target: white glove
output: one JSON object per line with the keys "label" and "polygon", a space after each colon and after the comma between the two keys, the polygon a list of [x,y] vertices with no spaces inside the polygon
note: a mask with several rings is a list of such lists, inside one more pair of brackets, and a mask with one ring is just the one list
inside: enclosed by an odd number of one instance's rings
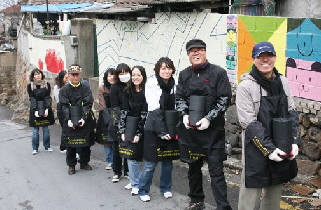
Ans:
{"label": "white glove", "polygon": [[125,141],[125,134],[121,134],[121,140],[124,141]]}
{"label": "white glove", "polygon": [[160,137],[161,139],[166,140],[170,140],[170,138],[171,138],[169,134],[167,134],[165,135]]}
{"label": "white glove", "polygon": [[283,156],[281,155],[286,155],[286,153],[281,150],[277,148],[270,154],[268,155],[269,159],[277,162],[279,162],[285,160],[280,157],[279,156],[279,155]]}
{"label": "white glove", "polygon": [[81,118],[78,122],[79,127],[83,127],[83,126],[85,123],[85,121]]}
{"label": "white glove", "polygon": [[184,115],[183,118],[183,124],[185,125],[186,129],[192,128],[189,126],[189,115]]}
{"label": "white glove", "polygon": [[49,116],[48,115],[48,109],[45,109],[44,116],[45,117]]}
{"label": "white glove", "polygon": [[203,118],[195,124],[197,125],[195,126],[200,126],[196,128],[199,130],[204,130],[208,128],[210,124],[210,121],[208,119],[204,118]]}
{"label": "white glove", "polygon": [[290,153],[291,155],[289,159],[292,160],[298,155],[299,151],[298,145],[296,144],[292,144],[292,151]]}
{"label": "white glove", "polygon": [[138,143],[140,138],[139,136],[135,135],[133,140],[132,143]]}
{"label": "white glove", "polygon": [[72,124],[71,120],[68,120],[68,127],[72,127],[70,128],[74,127],[73,122]]}
{"label": "white glove", "polygon": [[38,111],[35,111],[35,117],[40,117]]}

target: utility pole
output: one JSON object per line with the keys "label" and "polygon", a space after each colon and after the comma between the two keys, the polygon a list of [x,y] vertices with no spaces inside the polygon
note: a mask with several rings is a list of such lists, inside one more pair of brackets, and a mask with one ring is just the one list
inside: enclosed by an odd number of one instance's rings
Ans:
{"label": "utility pole", "polygon": [[47,14],[47,21],[49,21],[49,17],[48,4],[48,0],[46,0],[46,4]]}

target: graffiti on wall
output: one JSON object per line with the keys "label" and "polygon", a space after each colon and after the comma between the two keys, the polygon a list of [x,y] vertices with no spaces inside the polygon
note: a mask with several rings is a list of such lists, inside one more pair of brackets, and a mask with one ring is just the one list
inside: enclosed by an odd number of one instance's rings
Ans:
{"label": "graffiti on wall", "polygon": [[43,62],[40,57],[38,60],[38,68],[42,70],[44,70],[44,64],[46,64],[46,70],[54,74],[58,74],[61,70],[64,70],[64,62],[60,57],[59,58],[55,49],[47,49],[46,52],[45,59]]}
{"label": "graffiti on wall", "polygon": [[230,82],[234,83],[236,79],[236,67],[237,59],[236,55],[237,43],[237,32],[236,34],[237,28],[237,16],[235,15],[231,15],[227,16],[227,43],[226,62],[226,67],[228,75]]}
{"label": "graffiti on wall", "polygon": [[250,71],[252,67],[252,49],[255,44],[262,41],[267,41],[272,42],[275,48],[277,55],[277,60],[275,64],[276,67],[280,73],[285,74],[285,54],[286,44],[287,22],[287,18],[272,17],[268,17],[238,16],[238,28],[237,32],[238,40],[237,44],[238,72],[237,70],[238,81],[242,80],[241,79],[241,75]]}
{"label": "graffiti on wall", "polygon": [[116,65],[122,62],[126,63],[130,66],[137,65],[141,65],[145,67],[148,75],[151,74],[155,64],[160,57],[167,56],[173,60],[177,70],[175,76],[183,69],[190,65],[186,51],[185,46],[188,41],[193,38],[199,38],[204,40],[209,47],[207,49],[207,56],[209,61],[219,65],[225,68],[226,62],[226,36],[227,32],[226,27],[226,19],[224,15],[205,13],[157,13],[152,23],[132,22],[128,21],[110,20],[97,20],[97,49],[99,64],[99,75],[103,75],[106,68],[118,66]]}
{"label": "graffiti on wall", "polygon": [[321,20],[315,19],[313,23],[310,19],[290,19],[289,17],[288,22],[287,45],[286,54],[286,73],[292,93],[295,96],[313,100],[317,101],[321,101],[321,32],[320,28],[321,24]]}

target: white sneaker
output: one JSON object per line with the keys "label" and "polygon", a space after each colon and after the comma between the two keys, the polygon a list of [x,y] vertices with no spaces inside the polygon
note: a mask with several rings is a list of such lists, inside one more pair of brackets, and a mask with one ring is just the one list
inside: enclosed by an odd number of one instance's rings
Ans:
{"label": "white sneaker", "polygon": [[169,198],[173,197],[173,194],[169,191],[167,192],[166,192],[163,194],[166,199]]}
{"label": "white sneaker", "polygon": [[36,155],[38,152],[37,150],[33,150],[32,155]]}
{"label": "white sneaker", "polygon": [[146,202],[150,201],[150,196],[149,195],[145,195],[143,196],[139,196],[140,198],[143,202]]}
{"label": "white sneaker", "polygon": [[80,157],[78,153],[76,153],[76,159],[80,159]]}
{"label": "white sneaker", "polygon": [[66,151],[68,150],[62,150],[59,152],[64,153],[68,152]]}
{"label": "white sneaker", "polygon": [[112,164],[110,163],[106,166],[106,170],[111,170],[112,168]]}
{"label": "white sneaker", "polygon": [[50,152],[54,151],[53,150],[52,148],[47,148],[49,149],[45,149],[45,151]]}
{"label": "white sneaker", "polygon": [[126,185],[125,188],[126,189],[130,190],[131,189],[132,189],[131,183],[130,183]]}
{"label": "white sneaker", "polygon": [[132,196],[138,195],[139,188],[132,188],[131,193]]}
{"label": "white sneaker", "polygon": [[114,175],[112,179],[113,184],[114,183],[119,182],[120,178],[120,176],[118,175]]}

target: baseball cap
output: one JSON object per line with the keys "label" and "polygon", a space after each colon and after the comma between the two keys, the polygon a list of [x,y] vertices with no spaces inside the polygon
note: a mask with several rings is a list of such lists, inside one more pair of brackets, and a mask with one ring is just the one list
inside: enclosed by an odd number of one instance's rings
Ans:
{"label": "baseball cap", "polygon": [[80,66],[76,65],[71,65],[68,69],[68,73],[72,74],[77,73],[81,73],[81,69],[82,70]]}
{"label": "baseball cap", "polygon": [[199,39],[193,39],[189,41],[186,44],[186,51],[188,51],[192,49],[193,48],[197,48],[195,47],[201,48],[205,48],[206,50],[206,43],[203,41]]}
{"label": "baseball cap", "polygon": [[269,42],[260,42],[255,45],[254,46],[252,52],[252,57],[255,58],[259,56],[262,52],[269,52],[275,55],[276,55],[276,54],[273,44]]}

